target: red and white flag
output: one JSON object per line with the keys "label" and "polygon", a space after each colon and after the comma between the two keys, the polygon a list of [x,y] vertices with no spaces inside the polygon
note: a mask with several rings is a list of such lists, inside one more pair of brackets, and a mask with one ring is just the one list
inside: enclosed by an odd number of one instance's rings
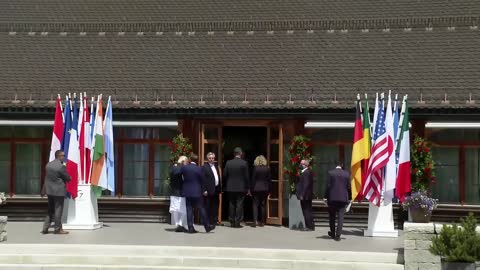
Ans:
{"label": "red and white flag", "polygon": [[89,147],[90,141],[90,117],[87,99],[86,95],[84,95],[80,107],[80,114],[81,118],[79,120],[80,132],[79,139],[80,159],[81,177],[82,183],[87,183],[89,178],[91,165],[90,151]]}
{"label": "red and white flag", "polygon": [[364,197],[374,204],[380,207],[383,183],[384,180],[383,175],[383,170],[387,163],[390,156],[393,152],[394,144],[392,138],[387,135],[385,123],[385,112],[383,108],[383,96],[382,99],[381,105],[379,104],[378,114],[375,125],[374,141],[367,171],[367,176],[363,191]]}
{"label": "red and white flag", "polygon": [[409,118],[407,100],[407,96],[405,96],[403,102],[402,106],[402,110],[400,122],[399,141],[399,163],[397,179],[396,184],[396,197],[402,202],[404,201],[406,193],[411,192],[411,177],[410,172],[411,168],[410,161],[410,145],[409,122]]}
{"label": "red and white flag", "polygon": [[54,122],[52,135],[51,146],[49,161],[51,161],[55,159],[55,153],[57,150],[61,150],[61,145],[63,138],[63,132],[64,128],[63,115],[61,105],[61,100],[60,95],[57,99],[55,113]]}

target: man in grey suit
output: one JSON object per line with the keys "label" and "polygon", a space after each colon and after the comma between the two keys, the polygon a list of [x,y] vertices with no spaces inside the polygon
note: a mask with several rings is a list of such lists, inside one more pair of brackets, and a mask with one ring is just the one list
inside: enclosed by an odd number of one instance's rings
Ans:
{"label": "man in grey suit", "polygon": [[70,182],[70,177],[67,173],[65,165],[63,163],[65,156],[64,152],[58,149],[55,153],[55,159],[46,165],[46,172],[44,188],[44,193],[46,193],[48,197],[48,214],[45,220],[41,234],[48,234],[48,229],[53,219],[55,223],[54,228],[54,234],[68,234],[68,232],[63,230],[61,222],[66,191],[66,182]]}

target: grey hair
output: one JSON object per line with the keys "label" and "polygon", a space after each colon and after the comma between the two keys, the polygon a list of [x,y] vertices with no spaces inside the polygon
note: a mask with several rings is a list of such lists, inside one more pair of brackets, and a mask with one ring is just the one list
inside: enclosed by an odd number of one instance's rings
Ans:
{"label": "grey hair", "polygon": [[182,164],[187,160],[187,157],[185,156],[180,156],[177,162],[177,163]]}
{"label": "grey hair", "polygon": [[212,152],[208,152],[206,155],[207,160],[208,158],[208,157],[213,155],[214,157],[215,155],[216,154]]}
{"label": "grey hair", "polygon": [[310,165],[310,161],[306,159],[304,159],[302,160],[307,167]]}

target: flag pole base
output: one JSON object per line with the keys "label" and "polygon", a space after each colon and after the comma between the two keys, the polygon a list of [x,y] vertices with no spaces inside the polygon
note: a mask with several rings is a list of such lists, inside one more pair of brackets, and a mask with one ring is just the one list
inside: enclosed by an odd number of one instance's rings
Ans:
{"label": "flag pole base", "polygon": [[391,199],[386,199],[381,201],[380,206],[377,206],[369,202],[368,225],[368,229],[364,231],[364,236],[369,237],[387,237],[394,238],[398,237],[398,231],[394,229],[393,212],[392,202]]}
{"label": "flag pole base", "polygon": [[93,230],[98,229],[103,227],[103,223],[98,221],[98,208],[97,199],[96,195],[92,191],[90,184],[78,184],[78,195],[75,200],[71,199],[65,199],[64,213],[63,217],[66,217],[63,223],[62,227],[67,230]]}
{"label": "flag pole base", "polygon": [[397,238],[398,236],[398,230],[388,231],[373,231],[366,229],[368,230],[364,230],[364,236],[369,237],[380,237]]}
{"label": "flag pole base", "polygon": [[103,227],[103,222],[99,222],[95,224],[64,224],[62,225],[63,229],[68,230],[92,230],[99,229]]}

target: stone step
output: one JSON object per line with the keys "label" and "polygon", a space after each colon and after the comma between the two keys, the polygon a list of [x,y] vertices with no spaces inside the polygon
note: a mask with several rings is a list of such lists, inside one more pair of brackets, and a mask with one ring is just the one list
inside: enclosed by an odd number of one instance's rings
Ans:
{"label": "stone step", "polygon": [[138,269],[205,270],[236,269],[247,270],[260,269],[264,270],[277,269],[295,270],[340,269],[348,269],[369,270],[373,269],[396,270],[403,269],[403,258],[395,253],[331,251],[278,249],[240,248],[208,247],[152,246],[107,245],[47,244],[7,244],[0,246],[0,269]]}
{"label": "stone step", "polygon": [[[142,257],[160,260],[163,258],[184,258],[188,259],[203,258],[225,259],[230,260],[233,258],[237,260],[245,259],[284,260],[327,261],[369,263],[379,263],[392,264],[403,263],[403,257],[395,253],[369,252],[337,251],[313,250],[273,249],[251,248],[204,247],[172,246],[148,246],[126,245],[92,245],[70,244],[8,244],[6,245],[0,245],[0,263],[7,263],[8,258],[14,259],[15,258],[19,259],[31,256],[39,259],[52,257],[65,256],[76,260],[77,257],[90,258],[96,258],[100,253],[102,257],[134,257]],[[42,263],[48,263],[43,260]]]}
{"label": "stone step", "polygon": [[263,258],[207,257],[167,256],[131,256],[79,255],[47,255],[43,254],[11,255],[6,256],[0,255],[0,263],[7,264],[26,264],[41,265],[60,264],[87,265],[114,265],[118,266],[127,265],[150,266],[179,266],[193,267],[197,266],[208,267],[240,268],[277,269],[317,269],[322,266],[331,264],[336,265],[367,265],[381,270],[386,265],[397,266],[397,264],[388,263],[343,261],[319,260],[272,259]]}
{"label": "stone step", "polygon": [[[207,267],[195,266],[191,267],[179,266],[150,266],[128,265],[119,266],[117,265],[90,265],[68,264],[47,264],[43,265],[27,264],[18,265],[14,264],[0,264],[0,269],[5,270],[56,270],[101,270],[105,269],[112,270],[120,269],[123,270],[127,269],[140,270],[261,270],[278,270],[275,268],[247,268],[213,267]],[[370,270],[374,269],[391,270],[402,270],[404,269],[403,265],[380,264],[376,265],[364,264],[357,264],[337,262],[324,262],[323,264],[315,266],[318,268],[311,268],[317,270],[342,270],[346,269],[353,270]],[[299,267],[294,269],[303,270],[307,270],[308,268]],[[373,267],[379,267],[377,268],[371,268]]]}

